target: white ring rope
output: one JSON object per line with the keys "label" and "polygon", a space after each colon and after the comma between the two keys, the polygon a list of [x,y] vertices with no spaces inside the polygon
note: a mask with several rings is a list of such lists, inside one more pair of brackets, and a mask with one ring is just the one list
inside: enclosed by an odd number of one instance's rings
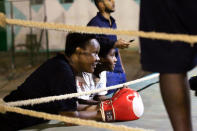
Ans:
{"label": "white ring rope", "polygon": [[155,74],[145,77],[139,79],[124,83],[125,84],[121,84],[105,88],[106,89],[99,89],[86,92],[76,93],[69,94],[56,96],[52,96],[39,98],[34,99],[24,100],[12,102],[5,103],[6,105],[11,106],[18,106],[33,105],[38,104],[45,103],[58,100],[62,100],[69,99],[75,97],[86,95],[97,93],[105,91],[119,88],[123,87],[123,85],[131,85],[139,83],[145,81],[156,78],[160,75],[158,74]]}

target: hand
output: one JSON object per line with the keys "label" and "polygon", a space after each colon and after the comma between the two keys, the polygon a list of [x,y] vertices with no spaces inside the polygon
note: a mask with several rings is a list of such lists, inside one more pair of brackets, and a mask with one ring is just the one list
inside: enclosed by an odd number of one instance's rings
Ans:
{"label": "hand", "polygon": [[197,96],[197,76],[194,76],[190,78],[189,81],[190,88],[191,90],[195,91],[195,96]]}
{"label": "hand", "polygon": [[129,88],[122,88],[121,90],[114,95],[111,99],[111,100],[102,101],[100,105],[100,109],[103,122],[104,121],[108,121],[106,122],[113,121],[123,121],[134,120],[138,119],[142,116],[144,109],[143,103],[139,94],[135,91]]}
{"label": "hand", "polygon": [[115,45],[115,49],[116,48],[124,49],[129,47],[130,43],[131,42],[127,42],[121,39],[120,39],[116,41],[114,47]]}
{"label": "hand", "polygon": [[122,89],[123,88],[129,88],[128,85],[123,85]]}
{"label": "hand", "polygon": [[191,90],[196,91],[197,91],[197,76],[193,76],[189,79],[189,83]]}

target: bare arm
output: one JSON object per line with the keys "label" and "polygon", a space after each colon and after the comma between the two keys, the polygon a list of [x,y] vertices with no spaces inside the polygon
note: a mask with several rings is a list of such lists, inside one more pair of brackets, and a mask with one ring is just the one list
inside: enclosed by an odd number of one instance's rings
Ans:
{"label": "bare arm", "polygon": [[61,115],[72,117],[84,119],[86,119],[99,121],[103,120],[102,119],[99,106],[97,105],[83,105],[79,104],[78,107],[77,111],[73,111],[71,112],[67,111],[63,112],[60,112]]}
{"label": "bare arm", "polygon": [[84,104],[91,105],[95,105],[99,104],[99,101],[95,100],[90,100],[78,99],[79,104]]}
{"label": "bare arm", "polygon": [[96,95],[94,98],[94,100],[99,101],[104,101],[110,99],[110,98],[104,95]]}
{"label": "bare arm", "polygon": [[119,58],[120,56],[120,60],[122,67],[124,73],[125,71],[125,70],[122,60],[120,52],[118,50]]}
{"label": "bare arm", "polygon": [[128,48],[131,43],[121,39],[120,39],[116,41],[114,45],[115,48],[118,48],[123,49]]}

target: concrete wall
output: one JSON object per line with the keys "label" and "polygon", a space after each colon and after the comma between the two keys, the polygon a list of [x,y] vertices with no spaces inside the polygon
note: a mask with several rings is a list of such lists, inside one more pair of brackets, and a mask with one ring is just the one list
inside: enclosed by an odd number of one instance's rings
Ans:
{"label": "concrete wall", "polygon": [[[63,23],[71,25],[86,25],[90,19],[96,15],[97,9],[92,1],[93,0],[76,0],[71,4],[61,4],[59,0],[46,0],[46,6],[42,5],[32,5],[30,9],[30,2],[27,0],[13,0],[13,12],[14,18],[27,20],[40,21],[44,21],[44,10],[46,10],[47,20],[49,22],[59,23]],[[116,11],[112,14],[115,19],[117,23],[118,29],[131,30],[138,30],[139,16],[139,0],[116,0]],[[67,32],[51,31],[51,29],[48,33],[49,43],[49,49],[54,50],[64,49],[65,39]],[[26,34],[30,34],[31,30],[30,28],[19,27],[15,27],[15,44],[18,49],[25,49],[17,46],[18,44],[26,43]],[[10,9],[11,8],[9,2],[6,2],[6,11],[7,17],[10,17],[11,12]],[[37,42],[40,38],[41,30],[39,29],[32,29],[33,34],[37,34]],[[8,45],[12,45],[10,43],[11,34],[10,31],[10,27],[7,28],[8,40]],[[45,39],[45,35],[43,35],[42,42],[42,47],[44,50],[46,41]],[[132,39],[132,37],[124,36],[117,36],[121,38],[128,40]],[[137,37],[135,42],[138,43]]]}

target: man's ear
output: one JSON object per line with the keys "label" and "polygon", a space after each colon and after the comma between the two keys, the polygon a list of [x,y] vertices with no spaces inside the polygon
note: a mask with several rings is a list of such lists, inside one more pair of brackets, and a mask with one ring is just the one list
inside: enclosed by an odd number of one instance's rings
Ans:
{"label": "man's ear", "polygon": [[82,49],[79,47],[77,47],[75,52],[77,52],[75,53],[80,55],[82,53]]}

